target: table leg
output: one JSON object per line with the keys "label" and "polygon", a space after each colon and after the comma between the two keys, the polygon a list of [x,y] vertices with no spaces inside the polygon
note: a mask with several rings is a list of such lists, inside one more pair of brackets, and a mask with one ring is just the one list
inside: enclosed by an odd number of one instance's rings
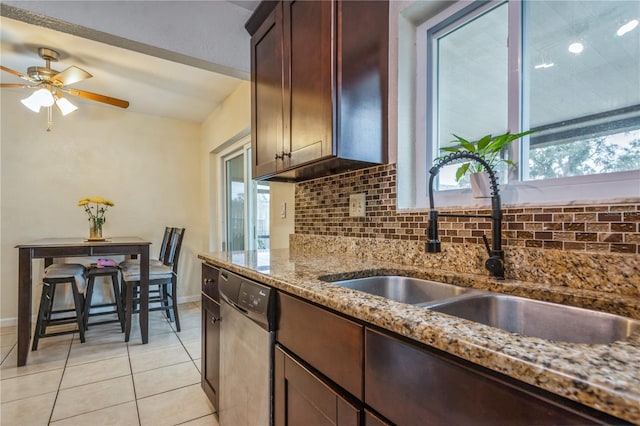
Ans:
{"label": "table leg", "polygon": [[149,296],[149,245],[145,245],[141,247],[140,254],[140,308],[139,319],[142,341],[143,345],[148,343],[148,330]]}
{"label": "table leg", "polygon": [[18,287],[18,323],[17,332],[18,336],[17,349],[17,367],[26,365],[31,337],[32,299],[32,250],[29,248],[19,248],[19,254]]}

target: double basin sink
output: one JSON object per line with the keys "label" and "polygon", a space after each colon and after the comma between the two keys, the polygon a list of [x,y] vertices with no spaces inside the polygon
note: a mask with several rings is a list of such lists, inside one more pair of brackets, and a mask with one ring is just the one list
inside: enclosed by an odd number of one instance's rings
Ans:
{"label": "double basin sink", "polygon": [[414,278],[398,276],[374,276],[370,277],[331,282],[334,284],[400,302],[414,305],[522,335],[563,342],[593,344],[608,344],[628,338],[632,333],[640,330],[640,321],[612,314],[553,303],[534,300],[525,298]]}

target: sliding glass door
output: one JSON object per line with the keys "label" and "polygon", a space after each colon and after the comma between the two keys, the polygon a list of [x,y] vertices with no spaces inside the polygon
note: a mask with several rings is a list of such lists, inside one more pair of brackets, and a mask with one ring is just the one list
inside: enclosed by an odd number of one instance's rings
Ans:
{"label": "sliding glass door", "polygon": [[251,169],[250,165],[251,151],[250,144],[245,144],[241,148],[230,153],[222,158],[224,181],[223,203],[224,207],[224,224],[222,249],[230,251],[262,249],[269,248],[269,182],[252,181],[251,176]]}

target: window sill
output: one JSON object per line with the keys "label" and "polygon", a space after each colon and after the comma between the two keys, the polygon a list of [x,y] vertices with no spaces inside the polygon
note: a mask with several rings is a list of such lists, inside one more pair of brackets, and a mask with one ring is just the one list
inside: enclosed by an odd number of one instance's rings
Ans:
{"label": "window sill", "polygon": [[[527,181],[508,184],[500,187],[502,207],[515,207],[556,205],[611,204],[635,202],[640,201],[640,170],[629,171],[587,176],[582,176],[536,181]],[[438,191],[434,192],[434,202],[436,208],[481,208],[490,207],[490,199],[476,199],[472,197],[470,188],[458,190]],[[428,197],[417,194],[415,206],[407,208],[399,206],[399,210],[421,210],[430,208]]]}

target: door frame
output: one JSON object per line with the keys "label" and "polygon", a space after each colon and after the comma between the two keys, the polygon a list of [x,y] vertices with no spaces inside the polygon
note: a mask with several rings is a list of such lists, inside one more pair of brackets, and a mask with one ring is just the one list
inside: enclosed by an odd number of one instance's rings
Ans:
{"label": "door frame", "polygon": [[[227,245],[227,202],[226,161],[241,155],[244,156],[245,177],[246,177],[246,171],[247,164],[247,149],[251,147],[251,137],[248,135],[218,153],[217,157],[219,190],[218,193],[218,217],[220,218],[217,229],[219,245],[217,249],[222,251],[226,251]],[[248,195],[248,183],[245,178],[244,185],[245,194],[244,213],[245,221],[248,220],[248,205],[247,201]],[[244,244],[246,250],[248,242],[248,237],[245,231],[244,238]]]}

